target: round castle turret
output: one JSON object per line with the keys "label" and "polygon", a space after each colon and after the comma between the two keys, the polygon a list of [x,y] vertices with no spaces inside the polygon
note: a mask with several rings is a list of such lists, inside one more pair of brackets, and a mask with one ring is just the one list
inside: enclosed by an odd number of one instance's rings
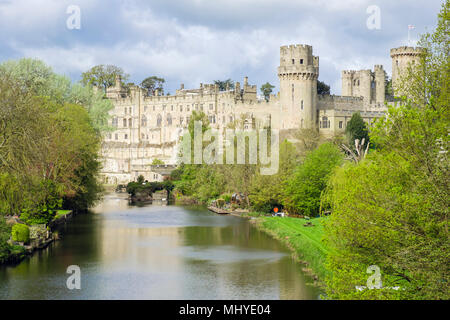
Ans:
{"label": "round castle turret", "polygon": [[392,59],[392,86],[394,90],[394,95],[400,97],[401,93],[399,89],[402,75],[406,74],[407,70],[410,65],[418,64],[420,60],[421,55],[424,53],[425,49],[420,47],[412,47],[402,46],[404,47],[394,48],[390,50],[390,55]]}
{"label": "round castle turret", "polygon": [[315,127],[316,123],[317,103],[317,81],[319,74],[319,58],[312,55],[312,46],[299,44],[297,45],[284,46],[280,47],[280,65],[278,69],[278,75],[280,82],[280,101],[283,114],[290,116],[285,118],[284,117],[282,127],[292,128],[297,127],[310,128]]}

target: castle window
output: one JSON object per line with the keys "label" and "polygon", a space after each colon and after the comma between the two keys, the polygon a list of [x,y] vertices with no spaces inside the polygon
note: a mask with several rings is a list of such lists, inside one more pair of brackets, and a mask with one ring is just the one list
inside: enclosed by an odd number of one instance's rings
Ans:
{"label": "castle window", "polygon": [[180,106],[180,112],[184,111],[183,110],[183,106]]}
{"label": "castle window", "polygon": [[132,114],[132,107],[129,108],[129,113]]}
{"label": "castle window", "polygon": [[141,139],[144,140],[145,138],[145,134],[141,134]]}
{"label": "castle window", "polygon": [[360,80],[358,80],[357,83],[358,87],[360,84]]}
{"label": "castle window", "polygon": [[300,60],[300,64],[303,64],[303,61],[305,60],[301,59]]}
{"label": "castle window", "polygon": [[147,119],[145,115],[143,115],[141,119],[141,125],[142,127],[146,127],[147,125]]}
{"label": "castle window", "polygon": [[322,128],[330,128],[330,122],[326,116],[322,117]]}
{"label": "castle window", "polygon": [[305,109],[304,108],[304,103],[302,99],[301,101],[301,110]]}
{"label": "castle window", "polygon": [[128,138],[128,134],[125,134],[124,137],[125,140],[129,139]]}
{"label": "castle window", "polygon": [[127,121],[124,117],[123,122],[123,127],[127,127]]}
{"label": "castle window", "polygon": [[132,125],[132,121],[131,117],[128,121],[129,126],[131,129]]}
{"label": "castle window", "polygon": [[213,104],[209,104],[209,109],[212,110],[213,110]]}
{"label": "castle window", "polygon": [[168,126],[171,126],[172,124],[172,118],[171,114],[168,114],[167,117],[167,122]]}
{"label": "castle window", "polygon": [[343,127],[343,121],[339,121],[339,128],[342,129]]}
{"label": "castle window", "polygon": [[118,134],[116,132],[115,136],[115,140],[118,140]]}
{"label": "castle window", "polygon": [[292,59],[292,64],[295,64],[295,59]]}
{"label": "castle window", "polygon": [[111,140],[112,139],[112,135],[110,134],[108,134],[108,139]]}
{"label": "castle window", "polygon": [[172,104],[171,107],[171,111],[175,110],[174,109]]}
{"label": "castle window", "polygon": [[112,120],[112,126],[114,127],[118,127],[118,118],[116,117],[115,116]]}
{"label": "castle window", "polygon": [[229,117],[229,122],[232,122],[233,120],[232,116]]}
{"label": "castle window", "polygon": [[399,62],[400,61],[396,60],[396,66],[400,65],[399,64]]}
{"label": "castle window", "polygon": [[124,114],[128,114],[127,113],[128,108],[124,108]]}
{"label": "castle window", "polygon": [[144,112],[146,112],[148,107],[146,106],[144,106]]}
{"label": "castle window", "polygon": [[162,121],[162,117],[159,113],[157,117],[157,127],[161,127]]}

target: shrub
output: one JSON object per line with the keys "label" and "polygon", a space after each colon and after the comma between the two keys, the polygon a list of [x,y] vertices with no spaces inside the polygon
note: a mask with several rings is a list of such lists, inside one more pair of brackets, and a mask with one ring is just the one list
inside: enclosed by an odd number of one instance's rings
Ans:
{"label": "shrub", "polygon": [[12,228],[12,240],[16,242],[19,242],[28,243],[30,239],[30,231],[28,226],[24,224],[14,224]]}

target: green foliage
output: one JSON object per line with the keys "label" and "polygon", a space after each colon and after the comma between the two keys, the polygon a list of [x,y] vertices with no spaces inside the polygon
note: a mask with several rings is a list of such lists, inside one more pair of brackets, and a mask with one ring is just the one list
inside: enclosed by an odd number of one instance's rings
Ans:
{"label": "green foliage", "polygon": [[262,85],[260,89],[266,101],[269,101],[270,95],[275,87],[269,83],[267,81],[266,83]]}
{"label": "green foliage", "polygon": [[[0,65],[0,146],[0,164],[1,178],[0,205],[4,213],[21,215],[26,221],[33,222],[48,223],[54,214],[54,209],[61,206],[61,199],[73,209],[90,206],[98,197],[100,189],[96,177],[101,164],[97,161],[101,138],[99,125],[105,121],[108,108],[102,94],[94,94],[93,89],[71,84],[67,78],[55,74],[41,61],[29,59],[22,59],[17,61],[10,61]],[[75,102],[83,105],[79,106],[68,102]]]}
{"label": "green foliage", "polygon": [[163,161],[159,159],[155,158],[152,162],[152,165],[163,165],[165,164],[164,161]]}
{"label": "green foliage", "polygon": [[16,178],[12,175],[8,173],[0,173],[0,215],[14,215],[19,213],[21,208],[21,203],[23,194],[22,193],[21,187]]}
{"label": "green foliage", "polygon": [[359,139],[361,142],[364,137],[365,141],[365,145],[369,140],[369,136],[367,126],[366,124],[359,113],[354,113],[352,116],[351,120],[347,123],[347,126],[345,131],[350,145],[353,146],[356,139]]}
{"label": "green foliage", "polygon": [[286,199],[285,207],[291,212],[303,214],[310,216],[318,216],[319,212],[321,195],[327,184],[329,178],[337,166],[341,164],[343,160],[343,155],[336,146],[330,143],[325,143],[308,155],[303,164],[296,169],[291,178],[287,181],[287,185],[285,189]]}
{"label": "green foliage", "polygon": [[9,240],[11,232],[11,228],[7,225],[5,220],[0,214],[0,263],[6,259],[9,255],[9,250],[10,248],[7,242]]}
{"label": "green foliage", "polygon": [[288,178],[292,175],[298,163],[298,153],[294,145],[286,140],[280,144],[280,160],[278,173],[274,175],[261,175],[258,170],[256,172],[251,184],[249,198],[253,209],[259,212],[272,212],[274,207],[283,208],[287,196],[285,192],[287,185]]}
{"label": "green foliage", "polygon": [[175,187],[174,183],[169,180],[167,180],[163,182],[150,182],[144,183],[143,181],[131,182],[127,184],[127,191],[130,195],[135,196],[139,193],[145,193],[149,195],[150,195],[156,191],[165,190],[167,190],[169,194],[170,193],[172,192]]}
{"label": "green foliage", "polygon": [[[328,280],[328,296],[333,299],[449,299],[448,284],[450,280],[448,269],[450,243],[448,234],[449,194],[450,173],[448,155],[449,138],[448,131],[449,126],[448,89],[450,74],[448,54],[448,35],[450,2],[446,1],[440,14],[435,32],[424,36],[421,43],[426,49],[419,64],[410,68],[402,80],[404,86],[399,89],[407,95],[397,106],[389,108],[385,118],[380,119],[371,130],[371,138],[377,145],[377,151],[363,161],[340,168],[330,181],[325,198],[332,207],[332,214],[326,225],[326,240],[333,253],[329,255],[328,265],[333,275]],[[384,289],[356,291],[355,286],[365,285],[368,275],[365,269],[371,265],[380,266]],[[399,286],[401,290],[391,290],[395,286]]]}
{"label": "green foliage", "polygon": [[12,227],[11,233],[12,237],[12,240],[16,242],[22,242],[26,244],[29,243],[30,237],[30,231],[28,226],[24,224],[14,224]]}
{"label": "green foliage", "polygon": [[317,82],[317,93],[321,95],[330,95],[330,86],[319,80]]}
{"label": "green foliage", "polygon": [[147,93],[148,96],[152,96],[154,95],[156,90],[159,90],[159,95],[164,95],[163,86],[164,82],[165,84],[165,79],[154,76],[150,76],[152,77],[148,77],[141,82],[141,87],[145,89],[146,89]]}
{"label": "green foliage", "polygon": [[228,79],[223,81],[219,80],[215,80],[214,83],[214,84],[218,85],[219,89],[219,91],[225,91],[227,88],[228,85],[229,89],[234,89],[235,86],[234,81],[230,80],[232,79]]}
{"label": "green foliage", "polygon": [[129,75],[124,72],[122,68],[112,65],[98,65],[93,67],[89,70],[81,74],[82,79],[81,82],[86,86],[95,86],[103,88],[104,92],[106,92],[106,89],[115,85],[115,81],[117,76],[121,77],[121,81],[127,82]]}

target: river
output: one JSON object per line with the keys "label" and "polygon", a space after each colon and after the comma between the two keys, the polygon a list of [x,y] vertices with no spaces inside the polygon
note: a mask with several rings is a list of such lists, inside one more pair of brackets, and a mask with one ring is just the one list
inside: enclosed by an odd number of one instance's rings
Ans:
{"label": "river", "polygon": [[[108,194],[100,204],[88,213],[77,215],[59,230],[60,239],[44,250],[37,252],[17,265],[0,267],[0,299],[295,299],[318,299],[319,290],[311,285],[312,279],[301,272],[301,265],[293,260],[288,249],[280,243],[257,229],[246,219],[233,216],[219,216],[201,207],[169,206],[150,205],[142,207],[129,206],[124,194]],[[81,273],[81,289],[68,290],[66,283],[69,276],[66,269],[72,265],[80,266]]]}

